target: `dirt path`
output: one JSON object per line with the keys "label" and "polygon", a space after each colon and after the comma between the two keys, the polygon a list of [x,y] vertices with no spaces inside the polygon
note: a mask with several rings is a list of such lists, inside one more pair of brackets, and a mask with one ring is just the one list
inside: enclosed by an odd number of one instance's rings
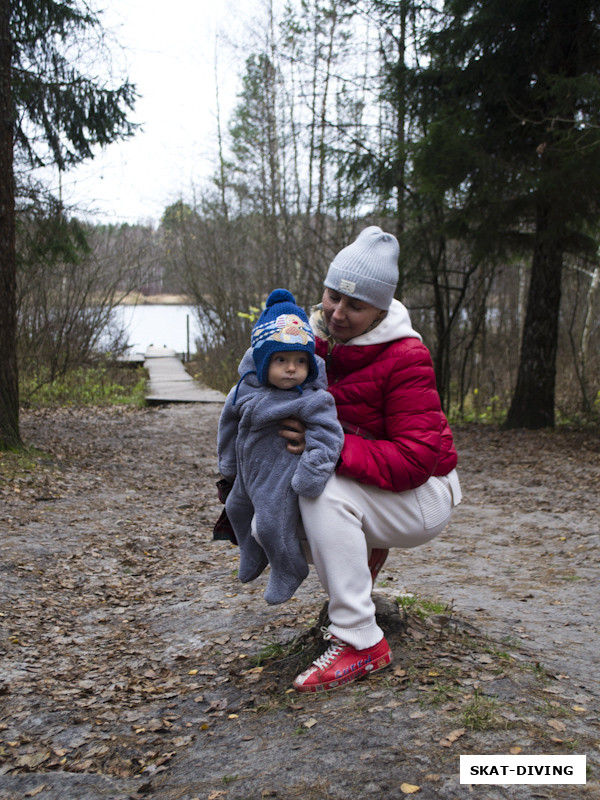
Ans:
{"label": "dirt path", "polygon": [[[289,690],[292,675],[310,658],[318,639],[314,626],[325,599],[313,572],[290,603],[272,608],[263,602],[264,578],[244,587],[236,580],[237,549],[211,539],[210,530],[221,509],[215,494],[215,441],[219,404],[133,410],[28,412],[22,420],[22,434],[41,454],[17,468],[13,457],[0,458],[0,601],[0,800],[101,800],[151,797],[157,800],[249,800],[264,797],[345,800],[367,795],[375,800],[395,800],[413,793],[422,798],[574,798],[599,797],[598,648],[600,442],[591,434],[555,432],[502,434],[492,429],[465,428],[456,431],[465,500],[446,532],[429,546],[390,556],[376,587],[380,617],[394,650],[394,666],[369,680],[323,696],[305,698]],[[459,754],[510,753],[587,754],[588,786],[460,786],[458,776]],[[301,632],[307,633],[294,652],[285,652]],[[393,599],[403,595],[404,612]]]}

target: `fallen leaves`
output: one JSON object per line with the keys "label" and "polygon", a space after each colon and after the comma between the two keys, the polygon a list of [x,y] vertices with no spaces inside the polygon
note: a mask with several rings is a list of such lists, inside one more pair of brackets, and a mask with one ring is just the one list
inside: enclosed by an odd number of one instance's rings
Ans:
{"label": "fallen leaves", "polygon": [[450,732],[447,736],[443,738],[439,741],[439,745],[445,747],[450,747],[460,738],[466,733],[466,729],[462,728],[460,729],[456,729]]}
{"label": "fallen leaves", "polygon": [[46,784],[42,784],[37,787],[25,793],[24,796],[26,798],[30,797],[34,797],[36,796],[46,789]]}
{"label": "fallen leaves", "polygon": [[549,719],[547,725],[558,732],[563,732],[567,729],[565,723],[560,720],[556,719]]}
{"label": "fallen leaves", "polygon": [[29,754],[20,756],[15,759],[15,766],[18,768],[25,768],[28,770],[34,770],[49,759],[51,755],[50,751],[45,750],[45,751],[36,752]]}
{"label": "fallen leaves", "polygon": [[419,792],[421,788],[420,786],[407,783],[402,783],[400,786],[400,790],[405,794],[413,794]]}
{"label": "fallen leaves", "polygon": [[[469,618],[475,625],[455,630],[466,618],[459,614],[444,627],[409,614],[407,636],[391,633],[396,663],[377,678],[324,697],[299,697],[291,691],[288,672],[252,666],[268,635],[283,639],[313,626],[320,602],[310,597],[283,608],[266,608],[259,584],[240,588],[234,575],[237,551],[212,547],[207,530],[217,508],[209,497],[214,488],[212,442],[190,488],[186,453],[192,439],[209,437],[196,422],[183,438],[174,423],[165,437],[149,435],[144,414],[133,415],[131,424],[121,417],[93,419],[80,412],[64,415],[62,429],[53,435],[45,418],[38,431],[60,451],[65,446],[76,467],[64,461],[47,486],[22,483],[5,510],[0,499],[0,524],[3,536],[3,583],[8,601],[0,613],[8,654],[2,661],[0,692],[5,716],[0,725],[0,774],[23,775],[29,793],[18,796],[41,798],[57,772],[131,778],[151,796],[149,779],[187,761],[186,748],[198,748],[211,762],[211,746],[235,740],[236,753],[252,759],[262,752],[264,736],[275,738],[292,765],[295,748],[303,756],[327,720],[327,737],[343,748],[358,735],[366,743],[357,761],[358,773],[389,769],[389,783],[404,795],[424,793],[427,783],[448,779],[447,763],[454,765],[460,751],[484,743],[490,751],[517,754],[542,742],[559,750],[567,746],[566,728],[587,732],[586,707],[592,717],[593,697],[573,695],[566,674],[553,675],[553,685],[538,683],[510,656],[516,648],[527,665],[525,645],[503,646],[504,658],[480,639],[489,617]],[[485,729],[468,738],[462,709],[480,684],[493,698],[498,680],[503,680],[498,702],[507,726]],[[399,736],[397,756],[414,746],[423,757],[422,773],[400,757],[383,762],[380,749],[394,747],[386,730]],[[465,554],[458,561],[490,557],[491,539],[466,531]],[[216,778],[197,800],[226,798],[221,773],[211,763]],[[195,510],[187,527],[173,509],[182,508],[188,499]],[[34,501],[42,495],[55,498],[56,508]],[[530,552],[527,530],[521,530],[523,545]],[[526,597],[529,587],[515,588],[517,597]],[[90,446],[89,435],[96,425],[97,437]],[[124,468],[123,458],[131,459],[132,468]],[[518,606],[527,612],[533,600]]]}

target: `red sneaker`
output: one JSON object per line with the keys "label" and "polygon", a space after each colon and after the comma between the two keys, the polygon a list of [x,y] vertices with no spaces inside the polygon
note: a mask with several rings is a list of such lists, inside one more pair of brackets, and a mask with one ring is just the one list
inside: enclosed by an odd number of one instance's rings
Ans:
{"label": "red sneaker", "polygon": [[373,585],[377,577],[386,560],[389,553],[389,549],[381,549],[377,548],[372,550],[368,562],[371,573]]}
{"label": "red sneaker", "polygon": [[293,686],[298,692],[313,692],[326,691],[348,683],[378,670],[388,665],[392,660],[392,653],[385,638],[372,647],[366,649],[358,650],[328,632],[323,637],[332,641],[326,652],[316,659],[310,667],[294,679]]}

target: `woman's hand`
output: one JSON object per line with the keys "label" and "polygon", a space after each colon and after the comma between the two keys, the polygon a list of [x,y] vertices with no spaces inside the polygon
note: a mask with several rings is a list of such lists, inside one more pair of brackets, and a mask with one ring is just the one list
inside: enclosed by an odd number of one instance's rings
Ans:
{"label": "woman's hand", "polygon": [[299,455],[302,454],[305,448],[305,434],[306,426],[301,420],[292,417],[281,420],[281,426],[278,433],[283,438],[287,440],[286,448],[290,453]]}

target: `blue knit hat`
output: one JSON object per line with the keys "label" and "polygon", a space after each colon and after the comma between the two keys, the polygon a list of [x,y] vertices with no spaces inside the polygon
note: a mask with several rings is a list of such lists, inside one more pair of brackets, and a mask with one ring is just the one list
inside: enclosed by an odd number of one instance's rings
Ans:
{"label": "blue knit hat", "polygon": [[276,289],[267,297],[266,306],[252,332],[251,343],[258,380],[263,384],[268,384],[268,372],[271,355],[275,352],[284,351],[305,351],[309,359],[309,373],[304,383],[315,380],[319,374],[315,358],[315,338],[304,310],[296,305],[294,296],[286,289]]}

